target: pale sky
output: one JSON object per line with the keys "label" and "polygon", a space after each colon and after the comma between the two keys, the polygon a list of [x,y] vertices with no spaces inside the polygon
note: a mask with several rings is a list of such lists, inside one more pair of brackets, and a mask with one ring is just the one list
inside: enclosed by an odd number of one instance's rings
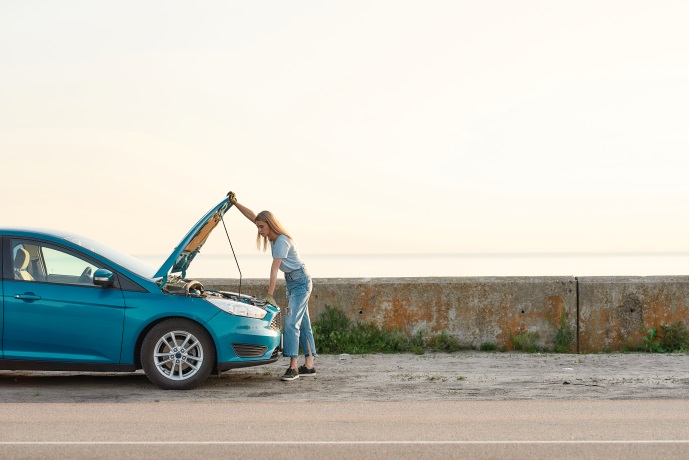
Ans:
{"label": "pale sky", "polygon": [[[196,220],[231,190],[253,211],[272,210],[295,237],[303,254],[360,253],[573,252],[689,252],[686,230],[689,218],[689,2],[681,1],[244,1],[0,1],[0,153],[3,165],[1,226],[35,226],[75,231],[134,254],[167,254]],[[225,218],[238,253],[254,253],[255,228],[234,209]],[[228,251],[222,228],[207,244],[207,254]]]}

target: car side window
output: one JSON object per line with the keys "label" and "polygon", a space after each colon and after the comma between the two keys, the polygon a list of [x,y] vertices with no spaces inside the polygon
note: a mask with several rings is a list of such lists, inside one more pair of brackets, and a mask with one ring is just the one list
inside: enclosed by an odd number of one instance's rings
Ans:
{"label": "car side window", "polygon": [[34,242],[22,241],[12,241],[12,247],[14,274],[14,280],[31,281],[38,281],[52,283],[84,285],[93,286],[93,274],[99,267],[86,260],[52,246],[38,244]]}

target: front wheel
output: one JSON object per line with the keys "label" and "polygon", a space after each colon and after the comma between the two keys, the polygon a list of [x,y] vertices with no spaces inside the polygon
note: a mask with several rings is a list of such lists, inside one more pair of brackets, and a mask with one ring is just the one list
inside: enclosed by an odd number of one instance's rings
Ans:
{"label": "front wheel", "polygon": [[180,318],[174,318],[162,322],[153,327],[144,338],[141,349],[141,361],[145,374],[151,382],[166,390],[186,390],[194,388],[204,382],[210,374],[215,361],[215,351],[213,341],[205,329],[192,321]]}

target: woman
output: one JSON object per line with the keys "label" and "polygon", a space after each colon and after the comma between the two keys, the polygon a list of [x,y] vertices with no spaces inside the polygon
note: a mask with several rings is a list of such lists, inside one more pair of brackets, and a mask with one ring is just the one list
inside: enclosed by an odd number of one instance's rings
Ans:
{"label": "woman", "polygon": [[[258,249],[266,250],[268,241],[270,242],[273,261],[271,266],[269,287],[265,301],[277,307],[273,296],[276,285],[278,268],[284,272],[286,283],[286,291],[289,304],[285,311],[284,322],[283,356],[290,358],[290,366],[280,380],[288,381],[294,380],[302,376],[315,376],[314,358],[316,351],[308,309],[308,302],[312,289],[312,282],[304,264],[299,256],[296,245],[291,237],[270,211],[262,211],[257,215],[252,211],[238,202],[235,194],[231,191],[228,196],[231,203],[246,217],[257,226],[258,232],[256,241]],[[305,361],[304,365],[297,367],[297,362],[299,344],[305,355]]]}

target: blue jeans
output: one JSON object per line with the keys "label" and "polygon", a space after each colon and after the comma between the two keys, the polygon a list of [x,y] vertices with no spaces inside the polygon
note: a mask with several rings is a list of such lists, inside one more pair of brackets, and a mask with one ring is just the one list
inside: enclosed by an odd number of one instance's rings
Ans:
{"label": "blue jeans", "polygon": [[291,358],[297,358],[299,345],[301,346],[305,356],[317,356],[310,320],[308,309],[308,301],[310,297],[312,289],[312,280],[305,268],[303,268],[285,274],[286,286],[286,292],[288,300],[288,311],[285,316],[284,323],[284,343],[283,356]]}

